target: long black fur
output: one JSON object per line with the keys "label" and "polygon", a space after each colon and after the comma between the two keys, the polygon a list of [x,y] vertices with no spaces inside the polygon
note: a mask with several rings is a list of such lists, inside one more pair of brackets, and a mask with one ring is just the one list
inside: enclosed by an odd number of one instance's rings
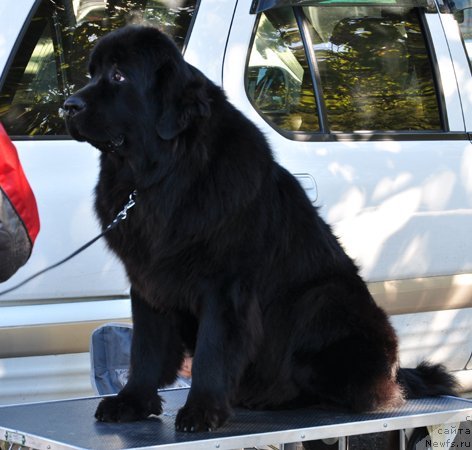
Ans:
{"label": "long black fur", "polygon": [[173,381],[187,349],[194,353],[193,380],[188,399],[176,418],[177,430],[202,430],[218,428],[230,415],[233,404],[254,408],[284,408],[310,404],[326,404],[361,412],[401,404],[406,393],[410,396],[455,393],[455,382],[440,365],[398,371],[397,338],[384,311],[375,304],[353,261],[347,256],[294,177],[274,161],[273,154],[260,130],[228,102],[222,90],[184,61],[178,49],[165,35],[153,28],[127,27],[103,37],[92,53],[90,65],[91,81],[64,104],[69,132],[76,139],[89,142],[102,151],[100,176],[96,190],[96,211],[103,226],[110,223],[135,188],[138,192],[137,202],[128,219],[107,235],[108,245],[123,262],[132,285],[131,293],[134,328],[130,380],[117,396],[103,399],[95,415],[99,421],[129,421],[161,413],[161,402],[156,389]]}

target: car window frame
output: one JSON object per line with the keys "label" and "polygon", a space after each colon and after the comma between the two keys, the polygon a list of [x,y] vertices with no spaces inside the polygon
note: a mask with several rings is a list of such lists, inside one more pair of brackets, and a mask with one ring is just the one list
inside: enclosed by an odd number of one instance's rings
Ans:
{"label": "car window frame", "polygon": [[459,29],[459,33],[462,46],[467,57],[468,66],[472,76],[472,49],[469,53],[464,35],[462,31],[461,25],[456,16],[458,12],[462,12],[466,9],[472,9],[472,6],[468,7],[469,8],[460,9],[456,7],[453,1],[449,0],[444,0],[442,7],[443,12],[452,15]]}
{"label": "car window frame", "polygon": [[[312,132],[287,130],[276,126],[266,115],[261,113],[248,91],[246,81],[243,86],[247,99],[260,117],[276,132],[286,138],[293,141],[327,142],[346,141],[402,141],[411,140],[420,141],[443,140],[470,140],[466,130],[450,130],[444,91],[433,41],[426,17],[427,13],[439,14],[439,9],[432,12],[425,8],[417,7],[419,22],[432,69],[433,84],[437,97],[439,117],[441,129],[437,130],[378,130],[342,132],[328,130],[321,132],[322,115],[325,115],[324,119],[326,120],[326,111],[320,109],[323,105],[323,98],[320,104],[317,98],[317,87],[318,81],[312,71],[314,52],[309,50],[306,43],[311,40],[307,29],[303,29],[300,20],[308,21],[303,11],[303,6],[326,7],[314,3],[301,6],[285,6],[292,9],[298,26],[310,70],[318,112],[318,118],[320,122],[320,130]],[[247,80],[250,59],[259,23],[264,12],[260,12],[256,15],[246,56],[244,71],[244,80]]]}

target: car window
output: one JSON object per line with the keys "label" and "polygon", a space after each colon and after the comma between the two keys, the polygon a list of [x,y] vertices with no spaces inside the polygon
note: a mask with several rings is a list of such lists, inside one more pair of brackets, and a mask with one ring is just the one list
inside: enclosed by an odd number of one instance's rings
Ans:
{"label": "car window", "polygon": [[2,81],[0,93],[0,119],[10,136],[67,135],[59,109],[68,95],[86,82],[88,56],[97,39],[111,30],[121,27],[128,23],[145,23],[156,26],[170,35],[182,50],[190,30],[191,20],[196,9],[197,0],[42,0],[29,24],[7,73]]}
{"label": "car window", "polygon": [[261,114],[270,120],[276,127],[291,130],[309,131],[320,130],[312,80],[300,32],[292,8],[283,8],[274,11],[270,11],[260,17],[246,73],[246,86],[249,96]]}
{"label": "car window", "polygon": [[260,15],[251,49],[246,72],[246,85],[248,96],[260,114],[277,129],[293,132],[352,132],[360,130],[379,131],[438,131],[442,129],[439,101],[431,57],[427,49],[424,27],[419,9],[400,7],[359,6],[353,7],[333,6],[332,7],[281,8],[268,11]]}

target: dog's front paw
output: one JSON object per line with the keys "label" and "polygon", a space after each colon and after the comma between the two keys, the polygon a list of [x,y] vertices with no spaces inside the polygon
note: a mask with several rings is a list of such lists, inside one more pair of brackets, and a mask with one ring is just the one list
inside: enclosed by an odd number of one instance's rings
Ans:
{"label": "dog's front paw", "polygon": [[175,427],[177,431],[192,432],[211,431],[223,425],[230,415],[231,413],[228,408],[220,407],[210,407],[191,405],[186,405],[180,409],[177,415],[175,423]]}
{"label": "dog's front paw", "polygon": [[118,394],[117,396],[109,397],[104,398],[99,404],[94,417],[99,421],[104,422],[130,422],[144,419],[153,414],[158,415],[162,413],[161,399],[157,396],[150,399],[144,400],[130,396],[127,396]]}

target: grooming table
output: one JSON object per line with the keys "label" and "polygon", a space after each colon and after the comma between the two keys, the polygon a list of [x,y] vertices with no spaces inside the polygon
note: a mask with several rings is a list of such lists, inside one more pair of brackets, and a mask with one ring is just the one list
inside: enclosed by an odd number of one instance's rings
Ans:
{"label": "grooming table", "polygon": [[404,429],[437,424],[465,422],[472,419],[472,401],[453,397],[429,398],[409,401],[402,407],[380,413],[350,414],[312,408],[278,411],[250,411],[237,408],[234,415],[222,428],[212,432],[196,433],[175,432],[174,421],[177,411],[184,403],[189,389],[179,389],[160,392],[165,401],[164,414],[134,423],[100,423],[94,420],[95,409],[100,401],[99,397],[8,406],[0,407],[0,439],[12,444],[44,450],[67,449],[83,449],[104,450],[149,448],[156,449],[175,449],[184,450],[207,449],[223,450],[272,444],[286,443]]}

